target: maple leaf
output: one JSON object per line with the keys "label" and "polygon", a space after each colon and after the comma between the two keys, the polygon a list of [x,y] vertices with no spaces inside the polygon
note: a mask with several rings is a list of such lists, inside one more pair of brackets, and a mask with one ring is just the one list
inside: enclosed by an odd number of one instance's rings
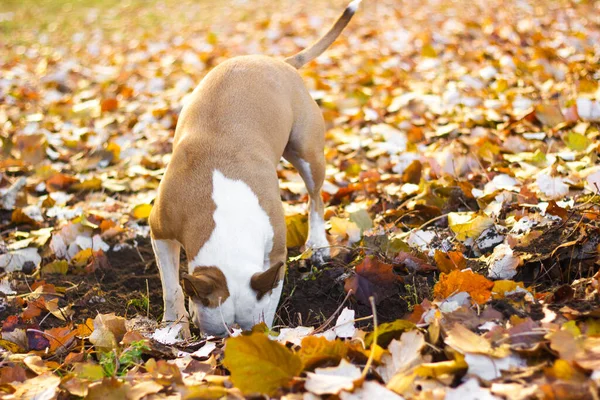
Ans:
{"label": "maple leaf", "polygon": [[369,304],[369,297],[374,296],[376,304],[395,293],[397,289],[397,284],[402,281],[401,277],[395,274],[392,265],[381,262],[375,256],[367,256],[362,262],[355,267],[355,274],[345,280],[344,288],[347,292],[351,290],[356,298],[363,304]]}
{"label": "maple leaf", "polygon": [[438,299],[444,299],[454,294],[461,292],[467,292],[470,296],[472,300],[479,304],[483,304],[491,298],[491,293],[494,283],[484,277],[469,270],[461,271],[455,270],[448,274],[441,273],[439,281],[434,285],[434,296]]}
{"label": "maple leaf", "polygon": [[245,394],[273,394],[280,388],[289,384],[293,377],[297,376],[302,370],[302,362],[299,356],[277,342],[272,341],[265,335],[261,333],[252,333],[252,335],[233,337],[226,340],[224,366],[230,371],[232,383]]}

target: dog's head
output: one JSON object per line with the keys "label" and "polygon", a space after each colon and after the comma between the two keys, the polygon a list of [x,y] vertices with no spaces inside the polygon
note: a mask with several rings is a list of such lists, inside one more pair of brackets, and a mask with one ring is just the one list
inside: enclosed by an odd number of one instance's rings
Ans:
{"label": "dog's head", "polygon": [[[189,312],[192,322],[205,334],[209,335],[222,336],[227,334],[227,329],[236,322],[244,329],[249,329],[254,323],[258,323],[268,302],[263,299],[265,295],[276,287],[281,278],[284,262],[279,262],[265,271],[257,273],[245,279],[241,274],[238,281],[230,282],[219,268],[214,266],[205,266],[195,267],[193,273],[183,275],[182,286],[189,299]],[[276,308],[276,304],[270,306]]]}

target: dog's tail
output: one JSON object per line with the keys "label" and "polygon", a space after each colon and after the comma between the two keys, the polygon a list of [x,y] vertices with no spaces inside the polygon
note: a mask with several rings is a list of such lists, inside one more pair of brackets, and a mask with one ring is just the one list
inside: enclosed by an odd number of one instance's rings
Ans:
{"label": "dog's tail", "polygon": [[361,1],[362,0],[353,0],[346,8],[343,13],[325,35],[309,47],[294,55],[285,59],[286,62],[298,69],[321,54],[333,43],[353,17]]}

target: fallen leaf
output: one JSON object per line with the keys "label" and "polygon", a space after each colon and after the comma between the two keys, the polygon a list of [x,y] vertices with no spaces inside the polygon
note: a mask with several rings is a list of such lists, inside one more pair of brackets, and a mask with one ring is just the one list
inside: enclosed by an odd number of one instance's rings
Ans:
{"label": "fallen leaf", "polygon": [[305,370],[310,370],[324,363],[333,363],[337,364],[346,357],[348,349],[344,342],[337,339],[333,341],[327,339],[323,337],[309,336],[302,339],[300,349],[297,354],[302,361]]}
{"label": "fallen leaf", "polygon": [[454,294],[461,292],[467,292],[474,301],[478,304],[485,304],[491,297],[491,289],[495,286],[493,282],[480,275],[468,270],[460,271],[456,270],[448,274],[441,273],[439,281],[434,285],[434,296],[438,299],[442,300],[449,297]]}
{"label": "fallen leaf", "polygon": [[354,382],[361,378],[361,370],[356,366],[344,360],[342,360],[337,367],[321,368],[317,368],[314,373],[308,372],[305,387],[308,391],[317,395],[332,394],[337,394],[343,390],[352,390],[354,387]]}
{"label": "fallen leaf", "polygon": [[289,384],[293,377],[299,375],[302,369],[302,362],[300,358],[284,346],[274,341],[269,340],[267,336],[261,333],[252,333],[251,335],[245,336],[232,337],[226,340],[224,366],[231,372],[231,382],[245,394],[258,394],[262,393],[272,395],[280,388]]}
{"label": "fallen leaf", "polygon": [[448,223],[451,230],[455,233],[458,240],[463,241],[469,238],[477,238],[482,232],[494,225],[493,219],[485,215],[473,212],[453,212],[448,215]]}
{"label": "fallen leaf", "polygon": [[373,256],[367,256],[360,264],[355,267],[355,274],[346,279],[344,285],[346,292],[352,291],[355,297],[363,304],[369,304],[369,297],[374,296],[376,304],[395,293],[397,284],[401,282],[401,278],[394,273],[393,266],[382,262]]}

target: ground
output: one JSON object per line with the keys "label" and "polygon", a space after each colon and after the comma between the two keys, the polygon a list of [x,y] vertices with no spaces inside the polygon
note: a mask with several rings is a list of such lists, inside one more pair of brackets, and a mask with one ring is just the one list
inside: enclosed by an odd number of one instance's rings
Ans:
{"label": "ground", "polygon": [[321,56],[298,71],[321,109],[326,123],[325,221],[333,258],[323,265],[313,265],[303,245],[307,234],[307,193],[297,172],[284,160],[277,169],[286,219],[289,260],[282,298],[272,330],[262,325],[242,334],[233,327],[229,339],[205,338],[193,328],[193,339],[181,342],[162,325],[162,287],[149,241],[148,216],[169,159],[177,118],[187,96],[208,71],[228,58],[248,54],[288,57],[316,40],[345,8],[345,1],[143,0],[5,0],[0,6],[0,303],[0,398],[239,398],[261,394],[273,397],[464,399],[600,399],[600,158],[600,3],[592,1],[365,1],[337,41]]}

